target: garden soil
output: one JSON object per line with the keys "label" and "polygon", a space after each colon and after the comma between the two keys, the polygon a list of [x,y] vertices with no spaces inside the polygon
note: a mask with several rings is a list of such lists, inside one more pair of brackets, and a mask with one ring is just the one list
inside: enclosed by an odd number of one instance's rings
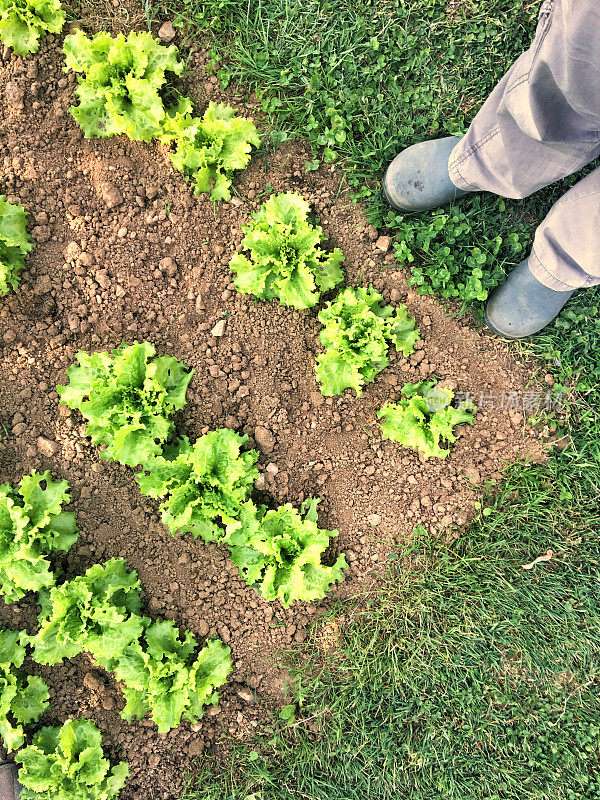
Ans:
{"label": "garden soil", "polygon": [[[0,482],[14,482],[33,469],[68,479],[80,533],[79,542],[60,561],[68,578],[81,573],[90,565],[120,555],[139,575],[149,616],[172,620],[202,641],[216,635],[231,647],[234,668],[218,705],[201,720],[160,736],[150,719],[126,723],[118,716],[124,700],[115,680],[83,655],[56,667],[29,666],[50,684],[52,707],[38,724],[58,724],[71,715],[91,718],[100,726],[109,757],[128,760],[132,773],[122,796],[126,800],[180,798],[184,781],[229,740],[249,738],[284,702],[289,689],[282,653],[311,639],[311,625],[339,599],[364,596],[373,590],[389,556],[419,523],[434,532],[450,531],[473,515],[480,482],[499,477],[504,465],[524,457],[541,458],[519,402],[528,395],[529,371],[512,360],[506,346],[448,314],[431,298],[419,296],[407,286],[407,274],[395,265],[388,238],[367,224],[340,174],[327,164],[314,173],[304,168],[312,154],[302,142],[287,143],[274,153],[264,148],[235,179],[236,198],[216,206],[205,196],[195,197],[161,146],[115,139],[86,141],[69,112],[76,77],[62,72],[61,39],[49,35],[36,55],[23,60],[5,51],[0,66],[0,191],[29,210],[34,247],[18,289],[0,300]],[[194,369],[186,406],[176,417],[177,432],[192,439],[224,425],[248,435],[261,454],[256,500],[280,504],[318,495],[320,527],[338,530],[328,561],[344,552],[350,565],[345,578],[322,603],[296,603],[289,609],[265,601],[239,578],[225,548],[171,535],[158,519],[157,503],[139,494],[132,470],[103,459],[87,438],[80,414],[59,405],[56,390],[78,350],[105,350],[136,341],[151,340],[161,354],[173,355]],[[360,396],[322,397],[315,380],[314,361],[319,352],[317,310],[294,311],[235,292],[228,263],[242,240],[241,227],[271,192],[298,191],[310,201],[324,231],[327,248],[340,247],[345,255],[345,274],[349,285],[372,284],[393,304],[406,303],[422,334],[415,353],[407,360],[392,354],[391,364]],[[398,398],[401,384],[435,375],[452,387],[471,394],[481,408],[445,460],[427,459],[380,436],[376,410]],[[255,99],[223,93],[205,67],[207,55],[197,50],[182,90],[193,95],[200,113],[209,100],[228,101],[245,114],[261,119]],[[2,623],[35,631],[37,605],[30,599],[0,609]],[[520,397],[515,407],[499,408],[502,397]]]}

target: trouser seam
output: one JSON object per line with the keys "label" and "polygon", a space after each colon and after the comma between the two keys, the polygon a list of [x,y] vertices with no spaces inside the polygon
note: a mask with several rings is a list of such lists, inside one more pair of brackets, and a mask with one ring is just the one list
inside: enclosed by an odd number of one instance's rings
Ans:
{"label": "trouser seam", "polygon": [[467,151],[459,157],[455,157],[450,165],[450,169],[457,169],[462,164],[473,155],[495,136],[500,133],[500,129],[497,124],[491,131],[479,140],[469,147]]}

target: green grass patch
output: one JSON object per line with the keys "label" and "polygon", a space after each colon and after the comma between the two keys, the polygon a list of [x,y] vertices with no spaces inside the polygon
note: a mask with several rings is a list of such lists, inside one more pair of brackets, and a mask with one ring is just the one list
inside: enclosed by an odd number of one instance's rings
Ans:
{"label": "green grass patch", "polygon": [[[236,748],[227,769],[201,775],[201,789],[187,796],[196,800],[292,800],[357,800],[387,798],[478,800],[599,799],[598,742],[600,731],[600,590],[598,579],[600,513],[589,482],[571,483],[574,477],[587,473],[586,455],[572,455],[569,471],[560,459],[547,466],[512,467],[500,493],[483,497],[483,515],[449,546],[422,536],[392,564],[389,580],[379,599],[358,610],[339,608],[347,619],[340,650],[323,667],[319,648],[309,648],[297,668],[296,708],[290,724],[278,723],[262,741]],[[552,548],[552,560],[525,571],[521,567]]]}

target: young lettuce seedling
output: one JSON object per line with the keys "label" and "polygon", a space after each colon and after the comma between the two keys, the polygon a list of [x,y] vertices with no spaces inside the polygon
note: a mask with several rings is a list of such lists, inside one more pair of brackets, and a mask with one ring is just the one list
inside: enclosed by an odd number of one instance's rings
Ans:
{"label": "young lettuce seedling", "polygon": [[48,33],[58,33],[62,30],[65,20],[65,14],[59,0],[0,0],[0,40],[7,46],[12,48],[18,55],[25,55],[39,51],[39,38]]}
{"label": "young lettuce seedling", "polygon": [[112,767],[103,753],[101,732],[92,721],[69,719],[60,727],[43,727],[33,738],[32,744],[19,752],[14,759],[22,764],[18,774],[19,781],[22,785],[20,800],[116,800],[130,772],[127,762],[121,762]]}
{"label": "young lettuce seedling", "polygon": [[8,484],[0,485],[0,594],[8,604],[17,601],[30,591],[38,592],[54,585],[55,579],[48,557],[54,551],[68,551],[78,537],[74,513],[62,511],[62,505],[70,502],[67,481],[53,482],[48,471],[42,474],[36,473],[23,477],[17,489]]}
{"label": "young lettuce seedling", "polygon": [[259,147],[260,138],[252,120],[238,116],[230,105],[210,103],[202,118],[191,116],[192,104],[188,98],[181,98],[177,106],[169,109],[164,120],[159,138],[164,144],[176,146],[171,156],[172,165],[194,181],[196,195],[209,191],[212,201],[230,200],[233,171],[244,169],[249,162],[252,147]]}
{"label": "young lettuce seedling", "polygon": [[26,653],[24,643],[28,637],[25,633],[0,629],[0,740],[8,752],[20,748],[24,741],[23,725],[37,720],[48,707],[49,690],[42,678],[37,676],[28,676],[20,669],[24,661]]}
{"label": "young lettuce seedling", "polygon": [[436,381],[422,382],[413,384],[407,383],[401,389],[404,398],[395,403],[388,403],[376,414],[381,420],[382,435],[405,446],[418,450],[427,457],[446,458],[450,450],[440,447],[444,442],[453,443],[458,438],[453,432],[454,426],[464,423],[473,424],[473,414],[477,410],[472,401],[466,400],[461,402],[455,407],[450,404],[454,398],[454,392],[447,388],[436,386]]}
{"label": "young lettuce seedling", "polygon": [[381,306],[382,296],[372,288],[355,288],[347,287],[341,291],[335,300],[326,304],[319,314],[319,320],[324,327],[320,335],[320,342],[327,351],[317,358],[316,375],[321,385],[321,394],[328,396],[340,394],[347,388],[353,388],[359,396],[365,382],[374,382],[374,377],[389,365],[388,348],[391,343],[406,357],[414,351],[414,345],[419,337],[419,331],[415,329],[415,319],[408,316],[406,306],[400,305],[395,309],[391,306]]}
{"label": "young lettuce seedling", "polygon": [[323,232],[321,227],[313,225],[308,221],[309,203],[296,193],[285,193],[272,196],[252,217],[251,223],[243,228],[245,236],[242,242],[242,248],[249,251],[249,257],[236,253],[230,261],[230,269],[236,273],[235,286],[242,293],[253,294],[264,300],[278,299],[282,305],[303,309],[314,306],[319,300],[321,292],[325,292],[342,282],[343,276],[340,265],[343,260],[343,253],[337,247],[329,254],[322,250]]}
{"label": "young lettuce seedling", "polygon": [[130,466],[139,465],[160,454],[162,446],[173,433],[172,414],[185,405],[187,388],[194,372],[175,359],[167,356],[155,357],[156,350],[151,343],[135,343],[130,346],[123,345],[112,352],[87,353],[80,351],[77,356],[79,364],[73,364],[67,371],[69,385],[56,387],[62,403],[79,411],[88,422],[87,434],[95,445],[107,445],[100,455]]}
{"label": "young lettuce seedling", "polygon": [[4,196],[0,194],[0,295],[8,293],[11,288],[16,290],[19,280],[18,276],[24,265],[24,258],[27,253],[32,250],[34,245],[30,243],[30,239],[26,229],[27,219],[27,213],[22,206],[9,203]]}

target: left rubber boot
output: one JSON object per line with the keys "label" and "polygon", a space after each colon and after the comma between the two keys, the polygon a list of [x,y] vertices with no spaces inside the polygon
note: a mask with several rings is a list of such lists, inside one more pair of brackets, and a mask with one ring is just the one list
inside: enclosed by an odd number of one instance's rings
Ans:
{"label": "left rubber boot", "polygon": [[510,273],[504,285],[495,289],[489,299],[485,309],[485,321],[493,332],[506,339],[520,339],[533,335],[547,326],[560,312],[575,290],[563,291],[556,291],[545,286],[530,272],[527,258]]}
{"label": "left rubber boot", "polygon": [[388,166],[382,185],[383,194],[389,205],[398,210],[416,212],[428,210],[445,205],[469,193],[456,187],[450,179],[449,170],[449,160],[453,150],[461,140],[461,137],[451,136],[418,143],[410,146],[398,154]]}

